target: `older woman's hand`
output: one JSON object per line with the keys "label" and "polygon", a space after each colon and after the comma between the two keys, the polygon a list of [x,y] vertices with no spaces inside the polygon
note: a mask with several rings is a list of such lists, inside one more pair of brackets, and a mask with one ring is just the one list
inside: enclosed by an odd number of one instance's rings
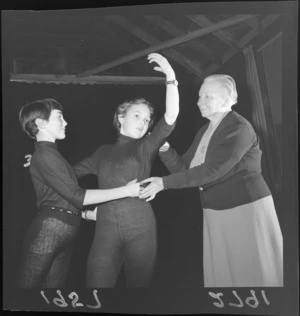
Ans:
{"label": "older woman's hand", "polygon": [[166,152],[168,150],[170,146],[168,142],[166,142],[159,148],[159,152]]}
{"label": "older woman's hand", "polygon": [[146,187],[142,190],[141,191],[139,197],[143,199],[146,199],[147,202],[150,201],[155,198],[156,194],[164,189],[162,178],[158,177],[151,177],[140,182],[140,184],[147,183],[148,183],[147,187]]}

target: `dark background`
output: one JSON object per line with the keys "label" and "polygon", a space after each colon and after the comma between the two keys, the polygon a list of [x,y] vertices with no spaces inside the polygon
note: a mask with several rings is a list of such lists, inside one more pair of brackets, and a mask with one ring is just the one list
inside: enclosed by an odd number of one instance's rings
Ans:
{"label": "dark background", "polygon": [[[21,129],[18,120],[18,113],[22,105],[28,102],[43,98],[54,98],[64,106],[64,116],[68,123],[66,139],[58,143],[59,149],[63,155],[70,163],[74,163],[90,154],[100,145],[114,141],[115,135],[112,125],[112,120],[115,107],[123,101],[139,96],[146,98],[155,106],[157,119],[164,113],[165,88],[161,86],[97,85],[92,86],[43,84],[26,84],[9,82],[9,51],[3,49],[2,54],[2,110],[3,132],[3,253],[4,275],[3,283],[4,289],[9,289],[19,256],[22,239],[37,210],[35,204],[35,195],[28,169],[23,167],[24,155],[33,152],[33,143]],[[158,255],[153,287],[161,290],[165,288],[198,288],[203,286],[202,265],[202,214],[197,189],[161,192],[152,203],[157,220],[158,236]],[[295,272],[297,268],[296,260],[297,214],[297,132],[296,74],[295,21],[291,21],[286,27],[283,42],[283,60],[282,87],[274,87],[282,90],[282,135],[283,143],[282,152],[273,154],[281,154],[284,164],[283,192],[274,196],[277,211],[284,238],[285,260],[285,291],[280,298],[286,307],[290,305],[289,301],[294,302],[297,279]],[[180,112],[176,128],[168,140],[181,154],[188,148],[197,130],[204,122],[196,105],[199,87],[181,81],[178,76],[180,97]],[[73,259],[69,282],[70,288],[82,288],[84,283],[85,266],[94,231],[94,222],[83,222]],[[239,102],[233,109],[251,121],[251,102],[246,80],[244,55],[240,53],[217,72],[229,74],[235,78],[239,95]],[[152,176],[168,174],[158,157],[153,165]],[[79,182],[84,188],[96,188],[96,178],[87,177]],[[122,274],[117,287],[124,288],[124,280]],[[167,300],[176,305],[176,300]],[[3,37],[3,47],[5,47],[5,37]]]}

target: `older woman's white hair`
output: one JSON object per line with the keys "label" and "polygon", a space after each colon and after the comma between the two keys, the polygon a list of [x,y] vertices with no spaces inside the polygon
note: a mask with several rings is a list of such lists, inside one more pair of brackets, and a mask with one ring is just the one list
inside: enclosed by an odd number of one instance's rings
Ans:
{"label": "older woman's white hair", "polygon": [[230,108],[235,104],[237,103],[238,94],[237,92],[236,85],[235,81],[231,76],[223,74],[215,74],[209,76],[204,79],[204,82],[207,82],[212,81],[217,82],[223,85],[225,88],[227,92],[228,96],[227,103],[228,101],[228,107],[230,107]]}

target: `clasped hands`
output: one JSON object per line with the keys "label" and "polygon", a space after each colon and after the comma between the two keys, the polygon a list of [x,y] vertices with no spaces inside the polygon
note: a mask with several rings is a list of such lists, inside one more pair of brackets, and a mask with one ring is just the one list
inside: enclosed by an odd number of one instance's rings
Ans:
{"label": "clasped hands", "polygon": [[[139,198],[142,199],[146,199],[147,202],[153,200],[158,192],[162,191],[164,189],[163,182],[161,177],[152,177],[147,179],[146,179],[138,183],[140,187],[139,194]],[[31,162],[31,158],[32,156],[28,154],[24,157],[28,160],[27,161],[24,165],[24,167],[29,167]],[[91,213],[89,214],[87,219],[94,220],[95,215],[93,215],[93,211],[89,210]],[[161,147],[160,151],[164,151],[168,146],[169,145],[167,142]],[[133,180],[128,183],[128,185],[136,183],[137,180]],[[82,217],[87,216],[86,212]],[[166,146],[165,148],[163,147]]]}
{"label": "clasped hands", "polygon": [[164,189],[163,182],[161,177],[151,177],[140,182],[140,189],[139,198],[142,199],[146,199],[147,202],[153,200],[158,192],[162,191]]}

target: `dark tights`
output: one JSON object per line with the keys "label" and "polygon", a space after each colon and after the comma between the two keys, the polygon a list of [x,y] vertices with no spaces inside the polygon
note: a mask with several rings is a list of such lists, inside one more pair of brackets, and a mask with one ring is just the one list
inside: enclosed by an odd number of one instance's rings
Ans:
{"label": "dark tights", "polygon": [[80,225],[80,216],[63,211],[51,210],[41,210],[34,220],[26,234],[22,249],[19,271],[17,281],[17,287],[22,288],[52,288],[65,287],[71,258],[73,241],[78,232]]}
{"label": "dark tights", "polygon": [[87,268],[87,280],[86,285],[90,288],[108,288],[115,287],[121,270],[123,265],[125,271],[126,287],[149,287],[151,282],[155,264],[157,247],[156,240],[156,223],[154,214],[150,204],[138,199],[124,199],[126,200],[115,201],[103,204],[98,207],[96,227],[93,243],[88,257]]}
{"label": "dark tights", "polygon": [[126,280],[126,287],[148,287],[151,281],[154,268],[156,253],[156,234],[155,230],[150,230],[139,235],[126,244],[124,247],[116,244],[114,239],[107,240],[104,236],[97,245],[97,250],[93,247],[88,261],[87,282],[87,287],[101,287],[103,288],[115,286],[122,267],[124,265]]}

